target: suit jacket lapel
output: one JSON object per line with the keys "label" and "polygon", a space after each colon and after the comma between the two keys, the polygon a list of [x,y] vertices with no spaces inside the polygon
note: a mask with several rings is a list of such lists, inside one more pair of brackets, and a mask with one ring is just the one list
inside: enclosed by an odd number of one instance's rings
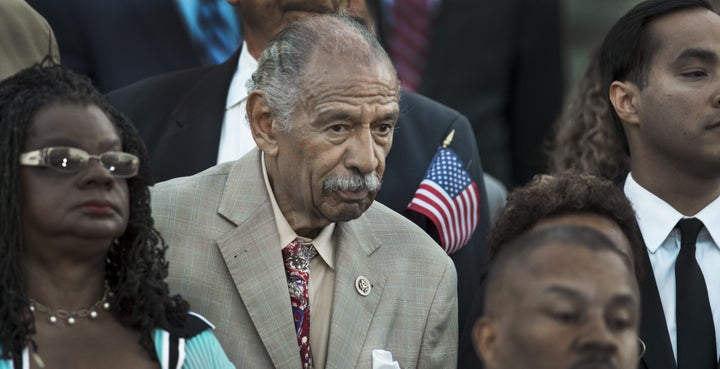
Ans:
{"label": "suit jacket lapel", "polygon": [[287,285],[277,232],[271,206],[262,177],[259,151],[256,149],[235,164],[229,174],[218,212],[230,221],[237,224],[236,228],[219,238],[218,245],[245,307],[275,367],[293,369],[301,367],[296,341],[295,331]]}
{"label": "suit jacket lapel", "polygon": [[236,70],[240,52],[239,48],[235,54],[224,63],[208,68],[207,72],[199,78],[197,83],[181,98],[171,115],[171,122],[167,123],[169,128],[164,139],[171,147],[185,147],[193,153],[183,165],[190,167],[196,172],[209,168],[216,163],[229,86]]}
{"label": "suit jacket lapel", "polygon": [[[380,241],[372,235],[359,229],[370,229],[362,217],[350,223],[343,222],[337,224],[335,239],[337,250],[335,265],[335,286],[333,296],[333,303],[327,361],[326,368],[332,368],[353,367],[358,362],[361,351],[371,323],[382,294],[387,278],[384,272],[372,268],[371,255],[380,245]],[[359,276],[365,276],[370,282],[372,287],[369,296],[361,296],[355,288],[356,280]]]}
{"label": "suit jacket lapel", "polygon": [[642,305],[641,312],[641,317],[640,338],[646,343],[646,351],[642,358],[643,364],[649,369],[666,369],[676,367],[674,355],[669,337],[665,316],[651,265],[647,251],[642,253],[642,259],[643,275],[640,281],[640,288]]}

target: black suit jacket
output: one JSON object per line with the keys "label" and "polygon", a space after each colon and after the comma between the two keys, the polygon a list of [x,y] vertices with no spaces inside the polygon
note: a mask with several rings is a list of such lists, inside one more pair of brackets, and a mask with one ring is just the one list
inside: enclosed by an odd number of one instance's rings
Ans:
{"label": "black suit jacket", "polygon": [[[237,67],[239,52],[220,65],[173,72],[150,78],[109,94],[110,101],[132,119],[149,149],[155,181],[160,181],[180,176],[191,175],[212,166],[216,163],[225,104],[230,83]],[[417,94],[402,92],[400,106],[401,114],[397,124],[391,151],[387,159],[382,188],[375,199],[409,218],[437,239],[437,232],[431,221],[417,213],[406,210],[439,146],[452,129],[456,132],[450,146],[466,164],[473,179],[477,184],[482,198],[481,221],[470,242],[452,256],[458,275],[459,323],[464,322],[470,305],[479,288],[480,272],[487,261],[486,237],[489,226],[489,220],[482,168],[472,129],[467,119],[456,111]],[[461,336],[471,334],[460,324]]]}
{"label": "black suit jacket", "polygon": [[642,252],[642,260],[643,274],[639,282],[641,297],[641,314],[640,337],[646,345],[646,351],[642,357],[639,366],[642,369],[677,369],[661,301],[651,263],[647,252]]}
{"label": "black suit jacket", "polygon": [[[544,168],[542,145],[561,106],[563,88],[559,0],[441,0],[433,27],[427,62],[418,92],[457,110],[468,118],[473,126],[485,170],[507,184],[521,184]],[[386,40],[387,34],[386,14],[379,10],[379,32]]]}
{"label": "black suit jacket", "polygon": [[196,67],[202,65],[201,54],[194,44],[183,20],[175,5],[175,0],[132,0],[110,1],[84,0],[27,0],[31,5],[48,20],[56,35],[63,63],[75,71],[88,76],[93,79],[99,89],[104,92],[111,91],[147,77],[174,70]]}

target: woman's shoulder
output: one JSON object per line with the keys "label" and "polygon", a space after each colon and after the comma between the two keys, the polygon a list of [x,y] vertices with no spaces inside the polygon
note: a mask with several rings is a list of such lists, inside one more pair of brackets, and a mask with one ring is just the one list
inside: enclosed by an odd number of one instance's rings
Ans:
{"label": "woman's shoulder", "polygon": [[170,367],[178,367],[178,363],[184,369],[216,368],[235,369],[227,357],[220,344],[212,332],[214,326],[201,315],[190,312],[182,325],[178,325],[156,330],[155,338],[156,348],[161,362],[168,363]]}
{"label": "woman's shoulder", "polygon": [[178,337],[179,338],[189,339],[207,330],[212,330],[216,327],[203,316],[194,312],[188,312],[186,318],[182,324],[173,324],[162,328],[170,334]]}

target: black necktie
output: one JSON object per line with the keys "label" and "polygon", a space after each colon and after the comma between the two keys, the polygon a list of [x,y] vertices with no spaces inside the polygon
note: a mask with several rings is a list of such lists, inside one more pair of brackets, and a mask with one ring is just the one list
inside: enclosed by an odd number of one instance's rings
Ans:
{"label": "black necktie", "polygon": [[677,347],[678,369],[715,369],[718,365],[718,358],[716,352],[715,334],[712,315],[708,297],[706,283],[695,256],[697,234],[703,226],[702,222],[695,218],[681,219],[677,226],[681,232],[681,248],[676,261],[675,270],[676,279]]}

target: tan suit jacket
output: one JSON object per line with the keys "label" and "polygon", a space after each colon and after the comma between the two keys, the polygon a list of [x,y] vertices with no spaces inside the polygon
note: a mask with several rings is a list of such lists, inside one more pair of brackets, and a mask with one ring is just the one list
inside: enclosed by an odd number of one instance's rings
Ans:
{"label": "tan suit jacket", "polygon": [[[193,308],[217,325],[216,334],[228,355],[238,368],[272,368],[297,369],[301,367],[279,241],[270,201],[263,181],[259,150],[255,149],[237,161],[219,165],[191,177],[178,178],[156,185],[152,192],[154,220],[169,247],[170,275],[168,279],[172,293],[179,293],[189,300]],[[457,325],[456,272],[450,259],[433,240],[414,224],[376,201],[362,216],[353,221],[337,223],[333,237],[336,245],[335,282],[326,368],[371,368],[372,350],[379,349],[390,351],[402,368],[456,368]],[[355,282],[358,276],[366,276],[372,285],[371,293],[365,297],[356,292]]]}

